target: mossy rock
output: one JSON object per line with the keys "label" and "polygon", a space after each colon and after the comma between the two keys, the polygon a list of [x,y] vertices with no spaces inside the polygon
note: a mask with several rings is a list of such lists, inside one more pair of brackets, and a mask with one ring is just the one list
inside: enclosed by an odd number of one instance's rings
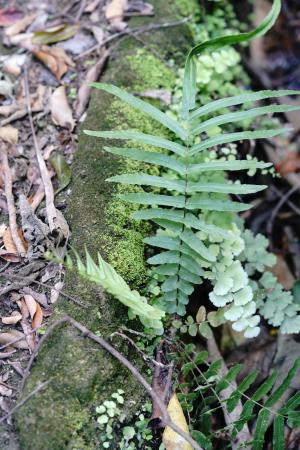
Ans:
{"label": "mossy rock", "polygon": [[[128,424],[146,397],[144,391],[123,366],[95,344],[66,325],[55,330],[43,346],[33,367],[23,395],[27,395],[40,383],[50,379],[50,384],[21,407],[14,418],[18,432],[21,450],[92,450],[100,448],[100,435],[95,416],[95,408],[120,387],[124,388],[125,408]],[[146,273],[142,240],[148,230],[147,225],[134,222],[129,216],[132,209],[112,196],[117,188],[106,182],[106,178],[127,169],[129,164],[103,151],[103,140],[85,136],[81,130],[79,141],[79,147],[73,166],[72,192],[68,203],[67,216],[72,232],[72,246],[82,255],[85,244],[94,258],[98,251],[115,266],[133,287],[144,285]],[[185,52],[193,44],[188,25],[184,24],[173,28],[157,29],[139,37],[148,44],[146,50],[133,38],[124,39],[111,57],[104,77],[105,81],[126,87],[130,92],[161,88],[171,89],[175,81],[175,70],[163,62],[170,58],[183,65]],[[107,296],[98,288],[81,279],[71,271],[66,274],[65,291],[79,299],[86,307],[81,307],[64,298],[60,298],[55,307],[54,320],[66,313],[106,338],[122,325],[126,324],[127,310],[115,300]],[[142,132],[166,133],[159,125],[135,112],[103,92],[95,89],[92,96],[87,118],[81,129],[139,128]],[[155,18],[133,18],[129,26],[134,27],[159,21],[163,23],[177,20],[181,17],[175,0],[153,0]],[[139,364],[136,356],[123,342],[117,341],[117,347],[135,364]],[[118,448],[117,442],[111,442],[111,449]],[[130,169],[139,170],[138,166],[132,165]]]}

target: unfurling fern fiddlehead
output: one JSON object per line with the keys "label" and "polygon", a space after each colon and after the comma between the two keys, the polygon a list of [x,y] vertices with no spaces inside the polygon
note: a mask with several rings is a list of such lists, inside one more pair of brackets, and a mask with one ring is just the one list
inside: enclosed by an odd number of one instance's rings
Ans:
{"label": "unfurling fern fiddlehead", "polygon": [[[235,171],[267,168],[272,164],[253,160],[224,160],[204,161],[202,154],[219,145],[238,141],[274,137],[287,129],[280,129],[249,131],[222,134],[212,137],[207,137],[210,130],[214,127],[256,118],[271,113],[279,113],[300,109],[296,106],[284,105],[263,106],[241,111],[221,112],[226,108],[243,105],[261,100],[297,94],[299,91],[269,91],[251,92],[215,101],[196,109],[195,105],[196,79],[194,57],[206,49],[215,49],[227,45],[246,41],[263,34],[271,27],[279,14],[281,0],[275,0],[271,12],[257,29],[251,32],[233,36],[227,36],[205,42],[193,48],[188,56],[185,69],[183,88],[183,120],[179,123],[152,105],[137,98],[115,86],[99,83],[92,83],[93,86],[114,95],[166,127],[175,135],[173,140],[137,132],[133,130],[117,131],[85,131],[88,135],[111,139],[130,140],[162,149],[164,153],[146,151],[136,148],[104,147],[107,152],[162,167],[168,171],[158,176],[141,173],[124,174],[112,177],[109,181],[133,185],[149,186],[162,189],[162,193],[145,192],[120,194],[119,199],[152,207],[132,214],[135,219],[151,220],[161,227],[156,236],[145,238],[145,243],[165,250],[147,260],[156,267],[156,272],[166,277],[161,286],[162,294],[160,303],[167,312],[184,315],[186,306],[195,286],[201,283],[201,277],[209,278],[205,270],[218,262],[213,242],[233,238],[229,230],[206,222],[199,214],[203,211],[236,212],[245,211],[251,207],[246,204],[232,201],[227,198],[228,194],[252,194],[265,188],[266,186],[233,183],[225,179],[221,182],[202,180],[221,171]],[[234,321],[237,331],[245,331],[245,335],[250,337],[258,334],[259,317],[255,316],[256,306],[252,299],[253,295],[248,284],[248,278],[239,261],[231,260],[215,280],[210,276],[215,283],[215,288],[209,297],[217,307],[232,304],[225,314],[226,319]]]}

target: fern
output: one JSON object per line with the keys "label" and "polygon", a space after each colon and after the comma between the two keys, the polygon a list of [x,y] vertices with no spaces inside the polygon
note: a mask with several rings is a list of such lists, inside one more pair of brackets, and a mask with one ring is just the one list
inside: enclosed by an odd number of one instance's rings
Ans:
{"label": "fern", "polygon": [[[104,261],[100,254],[98,252],[98,264],[96,264],[90,255],[86,249],[86,259],[85,264],[74,250],[77,269],[81,276],[101,286],[123,304],[129,308],[131,318],[138,316],[144,325],[155,330],[157,334],[162,334],[163,330],[162,318],[164,317],[165,313],[157,308],[148,304],[146,298],[141,296],[137,291],[131,289],[125,281],[114,269],[111,265]],[[68,256],[64,262],[66,266],[71,269],[74,267],[73,262],[70,256]]]}
{"label": "fern", "polygon": [[[230,431],[231,437],[233,441],[246,424],[252,424],[252,430],[253,440],[251,444],[251,450],[262,450],[265,440],[266,431],[273,422],[273,448],[277,450],[284,450],[285,446],[283,429],[285,424],[291,428],[299,426],[300,412],[296,410],[300,404],[300,395],[298,391],[279,409],[274,407],[290,387],[293,379],[297,376],[300,366],[300,358],[296,359],[282,383],[276,388],[277,372],[273,371],[266,380],[253,390],[257,375],[256,371],[250,372],[236,387],[232,384],[243,366],[239,365],[232,366],[226,375],[222,375],[220,360],[210,364],[206,361],[208,357],[207,352],[201,352],[193,359],[182,366],[182,373],[185,379],[192,374],[197,386],[195,390],[196,394],[178,394],[183,406],[191,412],[196,404],[200,415],[196,419],[201,421],[201,416],[210,414],[215,408],[209,409],[207,405],[211,406],[220,401],[219,394],[230,386],[231,393],[228,398],[222,399],[222,407],[225,414],[230,414],[237,408],[238,402],[242,400],[242,409],[239,419],[232,424]],[[209,368],[204,372],[199,369],[199,364],[206,364]],[[210,443],[212,435],[205,437]],[[179,388],[184,389],[185,385],[180,384]],[[254,393],[247,395],[250,389]],[[205,391],[209,395],[204,397]],[[256,423],[252,423],[256,417]],[[209,391],[213,392],[211,397]]]}
{"label": "fern", "polygon": [[[154,265],[157,273],[165,278],[161,286],[162,294],[158,304],[169,313],[185,314],[187,304],[195,286],[201,283],[203,277],[209,278],[216,284],[210,299],[217,307],[231,304],[224,316],[232,322],[240,321],[236,328],[247,336],[252,337],[258,334],[259,317],[255,316],[256,306],[252,299],[253,295],[248,285],[248,278],[239,261],[231,260],[224,266],[223,273],[216,274],[215,268],[220,265],[216,253],[216,247],[210,243],[232,238],[232,231],[225,227],[215,226],[199,217],[202,212],[236,213],[247,210],[252,206],[228,199],[228,194],[242,195],[257,193],[267,186],[233,183],[225,179],[217,182],[209,181],[217,174],[223,171],[255,170],[269,168],[271,164],[253,159],[241,160],[212,159],[209,151],[219,145],[244,140],[267,138],[280,134],[287,129],[277,129],[224,133],[208,138],[211,128],[248,119],[252,120],[270,113],[278,113],[299,109],[299,106],[281,105],[273,105],[233,111],[221,114],[220,111],[233,106],[245,106],[256,101],[297,94],[299,91],[268,91],[252,92],[214,101],[195,110],[196,73],[194,57],[205,50],[220,48],[225,45],[238,43],[251,39],[264,33],[271,27],[279,13],[281,1],[275,0],[271,11],[262,24],[252,32],[231,36],[227,36],[208,41],[193,48],[188,55],[184,73],[183,92],[183,121],[177,121],[147,102],[137,98],[116,86],[100,83],[90,83],[94,87],[103,90],[119,98],[142,113],[146,114],[170,130],[175,138],[171,140],[130,130],[120,131],[84,131],[89,135],[103,138],[135,141],[168,151],[164,152],[146,152],[136,148],[103,147],[105,151],[165,168],[168,172],[162,172],[160,176],[155,176],[144,173],[128,173],[112,177],[107,181],[122,183],[126,185],[139,185],[161,189],[161,193],[145,192],[131,192],[117,195],[124,201],[152,207],[134,213],[132,217],[138,220],[150,220],[160,227],[156,235],[145,239],[145,243],[164,250],[148,259],[148,263]],[[214,117],[208,118],[213,113]]]}

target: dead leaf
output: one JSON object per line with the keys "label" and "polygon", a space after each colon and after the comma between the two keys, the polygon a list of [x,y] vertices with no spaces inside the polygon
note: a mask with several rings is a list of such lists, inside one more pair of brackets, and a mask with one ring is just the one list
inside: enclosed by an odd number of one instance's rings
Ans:
{"label": "dead leaf", "polygon": [[37,302],[36,306],[37,305],[35,314],[32,320],[32,328],[35,329],[40,327],[42,323],[43,319],[43,312],[39,304]]}
{"label": "dead leaf", "polygon": [[95,0],[93,1],[88,5],[86,7],[84,11],[84,12],[88,13],[92,13],[98,6],[102,0]]}
{"label": "dead leaf", "polygon": [[4,234],[7,229],[7,225],[5,223],[1,223],[3,224],[0,224],[0,238],[3,238]]}
{"label": "dead leaf", "polygon": [[276,254],[276,264],[267,270],[272,273],[277,279],[280,284],[287,290],[291,290],[294,285],[295,281],[295,279],[288,266],[283,256],[278,254],[277,256]]}
{"label": "dead leaf", "polygon": [[17,103],[13,103],[9,105],[4,105],[0,106],[0,115],[7,117],[9,116],[18,110],[19,106]]}
{"label": "dead leaf", "polygon": [[3,235],[3,240],[4,246],[6,250],[8,253],[17,254],[17,250],[13,240],[10,228],[8,227],[5,231]]}
{"label": "dead leaf", "polygon": [[[17,330],[11,330],[9,331],[4,333],[0,333],[0,344],[4,345],[8,344],[12,347],[20,349],[28,349],[28,345],[25,340],[25,337],[23,333]],[[21,339],[17,342],[13,342],[17,340],[17,339]]]}
{"label": "dead leaf", "polygon": [[18,140],[18,129],[12,126],[8,125],[0,128],[0,139],[1,139],[5,142],[12,144],[17,144]]}
{"label": "dead leaf", "polygon": [[149,3],[145,3],[142,1],[138,1],[130,3],[126,9],[126,16],[132,16],[130,15],[138,16],[136,15],[143,16],[149,16],[154,15],[154,9],[153,5]]}
{"label": "dead leaf", "polygon": [[289,173],[294,173],[299,171],[300,169],[300,156],[298,152],[288,151],[286,154],[286,156],[280,163],[276,165],[276,170],[283,176]]}
{"label": "dead leaf", "polygon": [[57,26],[56,26],[40,31],[34,32],[32,39],[32,43],[36,45],[44,45],[51,44],[65,40],[70,38],[75,35],[79,28],[79,25],[69,24],[62,24]]}
{"label": "dead leaf", "polygon": [[68,71],[69,67],[74,67],[75,65],[73,61],[69,57],[62,48],[54,47],[49,47],[45,45],[38,49],[34,49],[33,53],[39,60],[43,62],[48,69],[55,75],[59,81],[63,75]]}
{"label": "dead leaf", "polygon": [[20,10],[11,7],[11,8],[0,9],[0,26],[5,27],[9,26],[20,20],[23,16],[23,12]]}
{"label": "dead leaf", "polygon": [[0,94],[6,97],[10,97],[12,96],[13,88],[13,83],[7,80],[0,80]]}
{"label": "dead leaf", "polygon": [[1,384],[1,381],[0,384],[0,395],[8,397],[12,395],[13,392],[12,389],[9,388]]}
{"label": "dead leaf", "polygon": [[[5,249],[7,253],[15,254],[17,257],[17,250],[14,243],[11,232],[10,228],[8,227],[5,231],[3,235],[3,241]],[[27,242],[25,240],[21,229],[18,229],[18,233],[26,250],[27,250],[28,246]]]}
{"label": "dead leaf", "polygon": [[20,75],[22,68],[25,63],[27,58],[27,54],[16,54],[9,57],[4,61],[3,68],[2,68],[4,73],[5,72],[16,76]]}
{"label": "dead leaf", "polygon": [[103,43],[104,39],[104,33],[103,29],[98,26],[93,26],[92,25],[91,30],[95,38],[100,46]]}
{"label": "dead leaf", "polygon": [[[178,434],[171,429],[171,428],[167,426],[164,431],[163,436],[163,442],[167,450],[193,450],[192,446]],[[171,419],[177,426],[181,428],[183,432],[189,433],[189,429],[181,406],[178,400],[176,393],[174,393],[170,401],[167,409]]]}
{"label": "dead leaf", "polygon": [[32,329],[38,328],[42,324],[43,318],[43,314],[42,310],[40,306],[35,300],[32,295],[28,294],[25,294],[24,297],[25,302],[32,320],[31,326],[32,324]]}
{"label": "dead leaf", "polygon": [[31,318],[32,320],[36,312],[37,308],[37,303],[31,295],[27,294],[23,296],[29,313]]}
{"label": "dead leaf", "polygon": [[60,294],[60,292],[62,289],[64,285],[64,282],[62,281],[60,281],[54,285],[55,289],[51,289],[50,302],[52,304],[56,303]]}
{"label": "dead leaf", "polygon": [[2,317],[1,319],[4,324],[9,325],[13,325],[17,323],[22,319],[22,315],[17,311],[14,311],[11,316],[6,317]]}
{"label": "dead leaf", "polygon": [[120,30],[124,29],[127,25],[123,20],[124,14],[124,12],[127,7],[127,0],[113,0],[107,5],[106,9],[106,13],[105,11],[107,21],[112,25],[114,29]]}
{"label": "dead leaf", "polygon": [[196,318],[196,322],[199,323],[200,323],[206,320],[206,308],[204,306],[200,306],[200,307],[197,313]]}
{"label": "dead leaf", "polygon": [[29,14],[24,17],[16,22],[12,25],[5,29],[5,35],[9,37],[14,36],[26,30],[31,23],[32,23],[36,16],[36,14]]}
{"label": "dead leaf", "polygon": [[73,130],[75,123],[73,118],[71,109],[68,103],[65,87],[60,85],[53,93],[50,100],[50,107],[52,119],[55,124],[69,129]]}

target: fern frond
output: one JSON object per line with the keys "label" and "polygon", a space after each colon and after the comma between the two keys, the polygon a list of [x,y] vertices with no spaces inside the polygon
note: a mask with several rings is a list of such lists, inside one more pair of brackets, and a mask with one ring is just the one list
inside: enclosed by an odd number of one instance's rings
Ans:
{"label": "fern frond", "polygon": [[[195,66],[193,58],[204,50],[220,48],[225,45],[243,42],[265,33],[274,22],[280,10],[280,0],[275,0],[271,11],[261,25],[251,32],[238,35],[221,37],[196,46],[189,52],[183,83],[183,109],[185,113],[185,122],[176,121],[155,107],[114,86],[98,83],[92,85],[119,98],[163,125],[176,134],[177,142],[157,136],[149,135],[132,130],[110,131],[86,131],[87,134],[104,138],[134,141],[167,150],[168,154],[129,148],[103,147],[108,152],[146,163],[158,165],[167,169],[167,173],[156,176],[145,173],[125,173],[108,179],[113,182],[146,187],[144,191],[117,194],[119,198],[126,202],[151,206],[149,210],[135,212],[132,217],[141,220],[151,220],[160,227],[155,237],[144,240],[150,245],[165,251],[148,259],[149,264],[159,266],[156,270],[166,277],[161,286],[160,305],[167,311],[184,315],[189,296],[206,268],[206,277],[215,282],[215,287],[209,298],[217,306],[233,305],[225,312],[227,320],[231,320],[239,331],[244,331],[246,336],[253,337],[259,332],[258,324],[260,316],[255,316],[256,306],[251,289],[248,285],[248,278],[239,261],[234,261],[217,276],[213,265],[218,263],[215,243],[226,242],[228,235],[233,237],[233,230],[221,229],[199,219],[199,214],[206,215],[210,212],[235,213],[248,210],[252,205],[229,200],[228,194],[240,195],[257,193],[267,186],[231,183],[219,172],[265,169],[273,164],[254,159],[238,160],[211,159],[209,151],[219,145],[240,140],[270,138],[281,133],[287,129],[244,131],[233,133],[223,133],[214,137],[199,139],[199,134],[207,133],[211,128],[241,121],[245,119],[249,120],[271,113],[276,113],[300,109],[300,106],[280,105],[271,105],[223,113],[225,108],[250,103],[259,100],[299,94],[299,91],[270,91],[252,92],[214,101],[189,113],[194,106],[195,94]],[[215,117],[205,118],[213,113],[218,113]],[[155,188],[155,192],[149,192],[148,187]]]}
{"label": "fern frond", "polygon": [[[131,289],[125,281],[114,269],[111,265],[104,261],[100,254],[98,252],[98,264],[94,261],[86,249],[86,261],[84,262],[80,257],[77,252],[74,251],[78,273],[83,277],[103,287],[103,289],[117,299],[124,305],[129,308],[132,314],[139,317],[142,323],[146,326],[155,329],[160,335],[163,330],[162,318],[163,318],[165,314],[162,310],[148,304],[146,298],[141,296],[137,291]],[[68,257],[65,262],[67,267],[73,268],[72,260]]]}

